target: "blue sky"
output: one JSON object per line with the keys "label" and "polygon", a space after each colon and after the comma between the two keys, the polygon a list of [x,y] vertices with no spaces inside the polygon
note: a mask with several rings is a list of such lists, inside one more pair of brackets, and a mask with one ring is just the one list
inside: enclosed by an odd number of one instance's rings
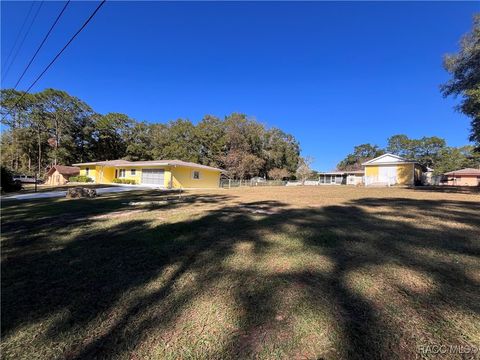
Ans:
{"label": "blue sky", "polygon": [[[472,15],[480,10],[478,2],[306,2],[203,2],[107,2],[93,21],[68,49],[32,91],[38,91],[48,87],[62,89],[84,100],[100,113],[123,112],[138,120],[162,122],[178,118],[187,118],[197,123],[206,113],[221,116],[234,112],[243,112],[270,126],[278,127],[294,135],[301,142],[302,154],[315,157],[314,167],[319,170],[331,170],[357,144],[369,142],[384,146],[387,137],[401,132],[413,137],[437,135],[446,138],[449,145],[456,146],[467,144],[469,120],[453,109],[455,101],[441,97],[438,86],[449,78],[442,66],[442,54],[457,51],[459,38],[471,28]],[[24,90],[95,8],[97,2],[74,2],[69,8],[19,87]],[[13,86],[30,57],[62,7],[64,2],[45,2],[33,27],[8,75],[2,82],[3,88]],[[30,5],[30,2],[8,2],[2,1],[2,62],[11,48]]]}

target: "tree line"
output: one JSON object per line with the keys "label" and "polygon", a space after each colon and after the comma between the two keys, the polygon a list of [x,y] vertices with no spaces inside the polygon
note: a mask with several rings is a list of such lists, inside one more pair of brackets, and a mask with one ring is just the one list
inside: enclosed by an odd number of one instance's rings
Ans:
{"label": "tree line", "polygon": [[460,98],[460,102],[456,109],[471,119],[471,128],[469,140],[476,144],[476,151],[480,151],[480,13],[474,16],[472,31],[461,38],[459,50],[456,54],[447,54],[444,58],[444,69],[451,75],[451,79],[441,86],[441,91],[444,97],[451,96]]}
{"label": "tree line", "polygon": [[3,89],[0,96],[3,128],[0,140],[2,148],[1,164],[15,172],[31,174],[36,172],[42,175],[49,166],[60,164],[68,165],[73,163],[119,159],[136,160],[176,159],[223,168],[231,178],[244,179],[259,176],[279,179],[294,176],[300,163],[300,146],[295,137],[277,128],[269,128],[244,114],[234,113],[223,118],[207,115],[196,124],[187,119],[179,119],[165,123],[149,123],[135,120],[124,114],[118,113],[99,114],[83,101],[61,90],[49,89],[36,93],[28,94],[11,89]]}
{"label": "tree line", "polygon": [[367,143],[355,146],[353,152],[347,155],[336,167],[340,170],[358,170],[362,169],[362,163],[388,152],[420,163],[433,169],[434,173],[439,175],[449,171],[456,170],[467,167],[474,167],[478,168],[480,165],[480,153],[476,151],[475,147],[471,145],[459,147],[453,147],[447,146],[445,139],[436,136],[413,139],[403,134],[399,134],[388,137],[386,148],[381,148],[377,145]]}

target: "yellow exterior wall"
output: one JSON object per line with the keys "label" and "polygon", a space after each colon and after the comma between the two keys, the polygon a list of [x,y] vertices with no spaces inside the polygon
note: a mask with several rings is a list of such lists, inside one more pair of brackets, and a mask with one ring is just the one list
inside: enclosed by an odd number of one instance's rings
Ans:
{"label": "yellow exterior wall", "polygon": [[107,184],[112,183],[112,181],[114,177],[114,167],[96,166],[96,183]]}
{"label": "yellow exterior wall", "polygon": [[[173,187],[174,188],[215,188],[219,187],[220,175],[220,171],[192,168],[181,166],[174,167],[168,166],[141,166],[143,167],[135,166],[114,167],[108,166],[80,166],[80,175],[86,175],[86,168],[90,168],[89,175],[96,183],[111,184],[115,176],[115,169],[119,173],[120,169],[125,169],[125,176],[121,179],[134,179],[136,184],[141,184],[142,174],[142,168],[160,169],[164,169],[164,184],[165,188]],[[200,179],[193,179],[193,171],[199,171],[200,175]],[[136,173],[133,177],[131,174],[131,169],[135,169]]]}
{"label": "yellow exterior wall", "polygon": [[[411,163],[406,164],[400,164],[396,165],[397,179],[397,183],[400,185],[412,185],[415,183],[415,179],[421,179],[422,171],[421,166]],[[365,176],[378,177],[379,175],[379,168],[383,165],[366,165],[365,168]],[[387,166],[392,166],[391,164]]]}
{"label": "yellow exterior wall", "polygon": [[[173,177],[172,184],[174,188],[218,188],[220,179],[220,171],[217,171],[205,169],[190,168],[181,166],[183,167],[171,167],[171,172]],[[199,171],[200,175],[200,179],[193,179],[193,171]]]}
{"label": "yellow exterior wall", "polygon": [[368,176],[377,177],[379,173],[378,166],[365,166],[365,176]]}
{"label": "yellow exterior wall", "polygon": [[[125,169],[125,176],[121,179],[125,179],[134,180],[136,184],[140,184],[141,182],[141,168],[131,166],[129,167],[125,166],[127,167],[117,168],[117,170],[118,174],[120,169]],[[134,169],[135,169],[135,175],[131,175],[131,170]]]}
{"label": "yellow exterior wall", "polygon": [[397,166],[397,183],[403,185],[413,185],[414,183],[414,164],[400,164],[398,165]]}
{"label": "yellow exterior wall", "polygon": [[181,186],[179,186],[175,187],[174,180],[172,176],[171,168],[170,167],[166,167],[165,169],[164,176],[164,184],[165,188],[177,188]]}
{"label": "yellow exterior wall", "polygon": [[[91,178],[95,181],[96,181],[96,170],[95,166],[80,166],[80,175],[86,176],[90,177]],[[86,172],[86,168],[89,168],[89,174],[87,175]]]}

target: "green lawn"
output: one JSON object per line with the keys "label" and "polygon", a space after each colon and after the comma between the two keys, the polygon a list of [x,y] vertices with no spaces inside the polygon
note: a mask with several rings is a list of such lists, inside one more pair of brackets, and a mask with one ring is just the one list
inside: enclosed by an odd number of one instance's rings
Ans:
{"label": "green lawn", "polygon": [[[464,358],[462,354],[435,355],[422,353],[420,347],[428,345],[480,346],[480,193],[444,192],[389,188],[383,189],[326,186],[322,187],[276,187],[187,192],[181,198],[154,190],[111,194],[84,200],[48,199],[23,202],[11,200],[2,204],[1,327],[2,338],[1,351],[4,359],[84,359],[101,358],[136,359],[232,359],[241,358],[284,359],[367,359]],[[159,201],[152,205],[128,206],[129,201]]]}

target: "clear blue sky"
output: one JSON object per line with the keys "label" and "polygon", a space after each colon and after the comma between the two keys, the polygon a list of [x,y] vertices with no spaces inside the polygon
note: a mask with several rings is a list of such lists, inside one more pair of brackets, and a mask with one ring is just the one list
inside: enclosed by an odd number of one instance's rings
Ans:
{"label": "clear blue sky", "polygon": [[[415,137],[436,135],[446,138],[450,146],[467,144],[469,120],[453,110],[454,100],[442,98],[438,86],[449,77],[442,67],[442,54],[456,51],[460,36],[471,29],[472,16],[480,7],[477,2],[402,2],[314,2],[298,3],[284,2],[206,3],[166,2],[107,2],[97,16],[32,91],[51,87],[61,89],[84,100],[100,113],[123,112],[138,120],[162,122],[178,118],[187,118],[197,123],[206,113],[221,116],[234,112],[243,112],[270,126],[275,126],[293,134],[300,141],[303,154],[314,156],[316,169],[329,170],[358,144],[368,142],[384,146],[387,137],[400,132]],[[58,26],[20,86],[24,90],[96,6],[95,2],[76,2],[71,4]],[[45,2],[17,60],[1,87],[11,87],[64,3],[60,2]],[[9,51],[31,3],[26,2],[2,2],[2,60]]]}

